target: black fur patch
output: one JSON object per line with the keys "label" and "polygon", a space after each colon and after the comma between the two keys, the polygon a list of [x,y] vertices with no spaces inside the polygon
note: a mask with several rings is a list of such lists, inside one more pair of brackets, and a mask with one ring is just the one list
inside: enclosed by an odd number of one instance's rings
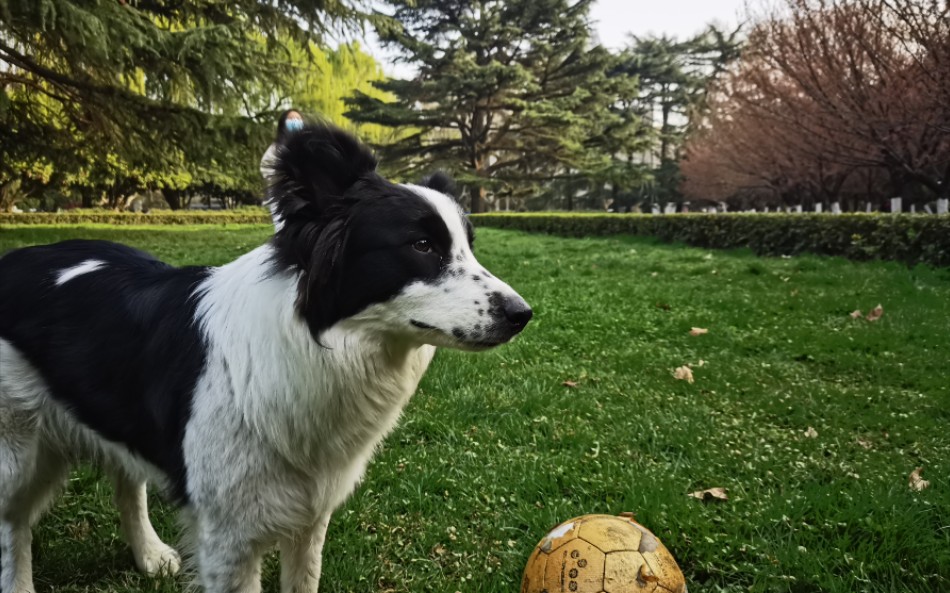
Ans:
{"label": "black fur patch", "polygon": [[[444,221],[430,202],[415,192],[387,181],[375,172],[376,160],[370,151],[349,134],[329,126],[312,124],[289,136],[279,145],[270,192],[283,225],[273,239],[278,266],[301,272],[296,305],[299,314],[305,318],[311,333],[318,342],[320,333],[340,320],[353,315],[372,304],[386,301],[412,282],[433,280],[445,272],[452,251],[451,236]],[[422,239],[427,241],[432,251],[425,252],[415,248]]]}
{"label": "black fur patch", "polygon": [[[24,248],[0,257],[0,336],[13,344],[41,374],[51,390],[52,397],[70,410],[78,420],[108,440],[122,445],[164,471],[170,481],[173,497],[184,503],[186,496],[182,440],[191,409],[194,387],[205,366],[206,346],[195,323],[196,300],[192,291],[208,276],[208,268],[175,268],[135,249],[108,242],[72,240],[49,246]],[[101,260],[105,265],[56,285],[59,273],[90,260]]]}
{"label": "black fur patch", "polygon": [[458,190],[457,185],[453,178],[443,171],[438,171],[422,179],[420,185],[450,196],[454,198],[458,198]]}

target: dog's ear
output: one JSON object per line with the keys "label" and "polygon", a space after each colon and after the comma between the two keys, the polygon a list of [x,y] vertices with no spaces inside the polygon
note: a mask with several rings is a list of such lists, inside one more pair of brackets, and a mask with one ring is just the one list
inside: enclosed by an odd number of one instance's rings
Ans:
{"label": "dog's ear", "polygon": [[270,192],[278,213],[287,222],[296,217],[305,216],[312,221],[324,218],[330,212],[340,207],[347,191],[361,179],[373,173],[377,165],[377,159],[368,147],[359,142],[354,136],[338,128],[325,124],[309,123],[299,130],[278,139]]}
{"label": "dog's ear", "polygon": [[298,311],[306,320],[313,336],[319,344],[320,332],[336,320],[338,270],[342,264],[343,250],[346,241],[348,214],[365,193],[354,187],[376,178],[377,161],[372,152],[349,133],[325,124],[309,124],[278,140],[269,193],[281,226],[273,238],[277,261],[284,266],[300,271],[296,303]]}
{"label": "dog's ear", "polygon": [[456,198],[458,197],[458,190],[457,185],[454,179],[444,171],[438,171],[420,180],[420,185],[428,188]]}

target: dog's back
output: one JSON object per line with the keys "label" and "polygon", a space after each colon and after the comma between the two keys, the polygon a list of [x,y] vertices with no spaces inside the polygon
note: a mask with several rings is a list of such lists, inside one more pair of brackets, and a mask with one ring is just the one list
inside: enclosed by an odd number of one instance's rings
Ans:
{"label": "dog's back", "polygon": [[[195,316],[194,288],[209,274],[206,268],[176,269],[139,250],[106,241],[72,240],[53,245],[24,248],[0,257],[0,339],[19,352],[42,377],[50,397],[106,439],[125,446],[166,473],[175,496],[182,496],[184,469],[180,441],[193,389],[204,363]],[[15,377],[9,376],[4,379],[8,391],[17,389]]]}

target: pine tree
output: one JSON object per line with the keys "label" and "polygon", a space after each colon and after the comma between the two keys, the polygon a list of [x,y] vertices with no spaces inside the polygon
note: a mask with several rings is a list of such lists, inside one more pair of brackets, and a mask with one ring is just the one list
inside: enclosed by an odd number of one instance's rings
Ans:
{"label": "pine tree", "polygon": [[392,80],[376,85],[398,98],[392,103],[360,93],[353,98],[351,116],[354,120],[392,126],[408,126],[410,134],[382,150],[402,164],[400,174],[421,175],[420,169],[439,167],[453,171],[470,190],[472,211],[480,211],[488,189],[499,195],[522,197],[555,179],[590,177],[611,167],[614,147],[607,147],[597,139],[622,137],[607,127],[631,124],[610,108],[623,96],[635,95],[635,81],[626,75],[613,75],[613,58],[604,48],[592,46],[587,15],[592,0],[388,0],[397,26],[380,31],[383,41],[400,50],[407,61],[419,69],[412,80]]}
{"label": "pine tree", "polygon": [[679,197],[678,187],[681,181],[679,169],[680,149],[686,136],[705,112],[707,93],[711,85],[739,55],[738,29],[728,34],[711,25],[703,33],[682,42],[666,36],[634,38],[620,69],[640,81],[639,109],[643,116],[654,123],[658,145],[652,152],[659,159],[652,171],[655,182],[655,197],[659,202],[676,201]]}
{"label": "pine tree", "polygon": [[[240,0],[226,3],[189,0],[0,0],[0,184],[22,177],[25,168],[48,170],[53,163],[60,180],[94,184],[97,178],[107,183],[115,175],[185,169],[182,175],[211,177],[223,163],[242,163],[249,178],[233,182],[244,187],[256,173],[256,161],[271,132],[273,113],[254,113],[248,98],[281,95],[296,74],[288,46],[307,44],[332,28],[346,27],[362,17],[347,0]],[[40,174],[39,182],[51,181]]]}

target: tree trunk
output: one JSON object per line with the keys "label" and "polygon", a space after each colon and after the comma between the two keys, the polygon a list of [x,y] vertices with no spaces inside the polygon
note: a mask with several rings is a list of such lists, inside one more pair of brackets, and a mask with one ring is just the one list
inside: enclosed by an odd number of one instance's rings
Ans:
{"label": "tree trunk", "polygon": [[[891,169],[890,174],[891,196],[890,201],[891,213],[900,213],[902,210],[902,199],[906,191],[908,184],[908,178],[903,172],[895,169]],[[883,210],[883,204],[881,209]]]}
{"label": "tree trunk", "polygon": [[163,193],[165,200],[168,204],[171,210],[180,210],[182,207],[182,191],[173,189],[165,189]]}
{"label": "tree trunk", "polygon": [[669,122],[672,105],[668,98],[669,91],[667,85],[663,85],[663,99],[661,105],[661,149],[660,153],[661,165],[669,159],[669,149],[670,145],[669,134]]}
{"label": "tree trunk", "polygon": [[[479,213],[484,211],[485,207],[485,203],[486,191],[481,182],[477,182],[471,186],[471,213]],[[475,175],[479,177],[487,177],[486,173],[486,169],[488,165],[488,157],[483,155],[479,156],[476,148],[472,157],[471,164],[474,170]]]}
{"label": "tree trunk", "polygon": [[92,188],[80,188],[81,202],[81,208],[92,208],[95,206],[96,196],[96,191]]}
{"label": "tree trunk", "polygon": [[484,205],[485,188],[479,184],[471,186],[470,192],[470,213],[479,213],[483,211]]}

